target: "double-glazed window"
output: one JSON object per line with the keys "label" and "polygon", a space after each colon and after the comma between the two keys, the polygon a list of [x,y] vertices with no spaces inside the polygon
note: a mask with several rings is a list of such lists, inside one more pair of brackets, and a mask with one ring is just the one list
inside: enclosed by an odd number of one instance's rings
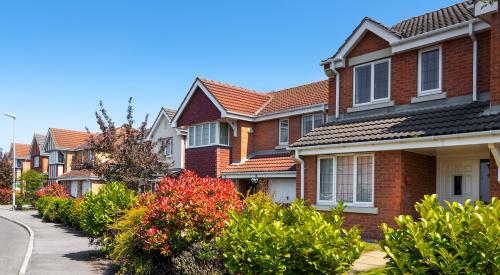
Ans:
{"label": "double-glazed window", "polygon": [[323,113],[316,113],[318,114],[304,115],[302,118],[302,135],[304,135],[323,124],[324,120],[324,116]]}
{"label": "double-glazed window", "polygon": [[229,127],[227,123],[219,122],[209,122],[190,126],[188,129],[188,147],[197,147],[213,145],[229,145]]}
{"label": "double-glazed window", "polygon": [[431,93],[436,93],[441,92],[442,58],[442,52],[440,46],[436,46],[419,51],[418,66],[418,91],[419,95],[423,95]]}
{"label": "double-glazed window", "polygon": [[345,156],[340,156],[324,158],[319,158],[318,163],[318,203],[323,204],[334,205],[341,201],[348,205],[369,206],[373,206],[374,169],[374,160],[373,155],[347,155]]}
{"label": "double-glazed window", "polygon": [[360,105],[372,103],[379,101],[384,101],[389,99],[390,95],[390,60],[388,59],[381,60],[360,65],[354,67],[354,78],[353,82],[354,88],[354,105]]}
{"label": "double-glazed window", "polygon": [[33,162],[34,160],[34,168],[36,168],[40,167],[39,160],[40,162],[40,158],[39,156],[35,156]]}
{"label": "double-glazed window", "polygon": [[172,137],[168,137],[168,138],[161,139],[161,145],[163,149],[163,152],[165,156],[169,156],[173,154],[173,139]]}
{"label": "double-glazed window", "polygon": [[288,145],[289,139],[289,120],[287,119],[280,119],[279,122],[279,145]]}
{"label": "double-glazed window", "polygon": [[60,152],[58,152],[57,159],[57,163],[62,164],[64,164],[65,158],[65,157],[64,153]]}

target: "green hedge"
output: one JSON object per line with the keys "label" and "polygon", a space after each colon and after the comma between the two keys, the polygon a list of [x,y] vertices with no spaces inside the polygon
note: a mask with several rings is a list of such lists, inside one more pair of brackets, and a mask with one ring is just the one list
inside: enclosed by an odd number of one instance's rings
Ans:
{"label": "green hedge", "polygon": [[427,196],[419,203],[414,206],[421,217],[416,222],[411,216],[403,215],[395,218],[399,228],[394,229],[382,224],[382,230],[386,239],[381,243],[388,254],[390,259],[385,271],[392,274],[498,274],[500,265],[500,202],[495,197],[489,205],[478,202],[474,205],[469,201],[462,205],[458,203],[446,203],[445,207],[439,204],[437,195]]}

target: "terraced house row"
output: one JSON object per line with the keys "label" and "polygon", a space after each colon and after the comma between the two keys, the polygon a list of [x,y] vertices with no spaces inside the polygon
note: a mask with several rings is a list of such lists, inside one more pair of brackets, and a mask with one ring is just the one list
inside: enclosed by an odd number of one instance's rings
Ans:
{"label": "terraced house row", "polygon": [[[500,163],[500,22],[497,3],[487,4],[466,1],[387,26],[366,16],[333,55],[320,62],[326,76],[324,80],[272,92],[257,91],[211,80],[196,78],[177,111],[162,107],[148,134],[149,139],[156,141],[175,169],[191,170],[202,176],[232,179],[243,194],[266,189],[277,202],[287,203],[301,197],[322,211],[328,211],[342,201],[345,206],[346,224],[360,226],[367,238],[380,238],[378,225],[383,222],[394,225],[393,218],[400,214],[416,214],[413,205],[426,194],[436,193],[444,200],[463,202],[468,199],[487,202],[494,196],[500,196],[500,174],[497,168]],[[84,145],[88,133],[50,128],[45,138],[35,134],[31,147],[31,166],[49,174],[49,182],[64,182],[74,197],[99,187],[99,180],[90,171],[71,163],[93,157]]]}

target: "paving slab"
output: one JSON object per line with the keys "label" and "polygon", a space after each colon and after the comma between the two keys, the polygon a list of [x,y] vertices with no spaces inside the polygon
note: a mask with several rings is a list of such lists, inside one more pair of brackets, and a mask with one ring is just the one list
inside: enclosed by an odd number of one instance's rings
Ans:
{"label": "paving slab", "polygon": [[384,267],[388,261],[389,260],[385,258],[386,254],[386,253],[382,251],[375,250],[373,251],[365,252],[354,262],[352,270],[351,269],[350,274],[356,274],[356,273],[368,271],[377,268]]}

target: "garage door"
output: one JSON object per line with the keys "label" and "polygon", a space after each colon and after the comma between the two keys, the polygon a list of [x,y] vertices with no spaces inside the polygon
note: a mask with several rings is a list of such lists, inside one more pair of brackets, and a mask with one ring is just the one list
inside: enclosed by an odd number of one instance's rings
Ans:
{"label": "garage door", "polygon": [[292,202],[295,198],[295,179],[271,179],[269,185],[268,193],[272,196],[274,201],[277,202],[284,203],[288,203]]}

